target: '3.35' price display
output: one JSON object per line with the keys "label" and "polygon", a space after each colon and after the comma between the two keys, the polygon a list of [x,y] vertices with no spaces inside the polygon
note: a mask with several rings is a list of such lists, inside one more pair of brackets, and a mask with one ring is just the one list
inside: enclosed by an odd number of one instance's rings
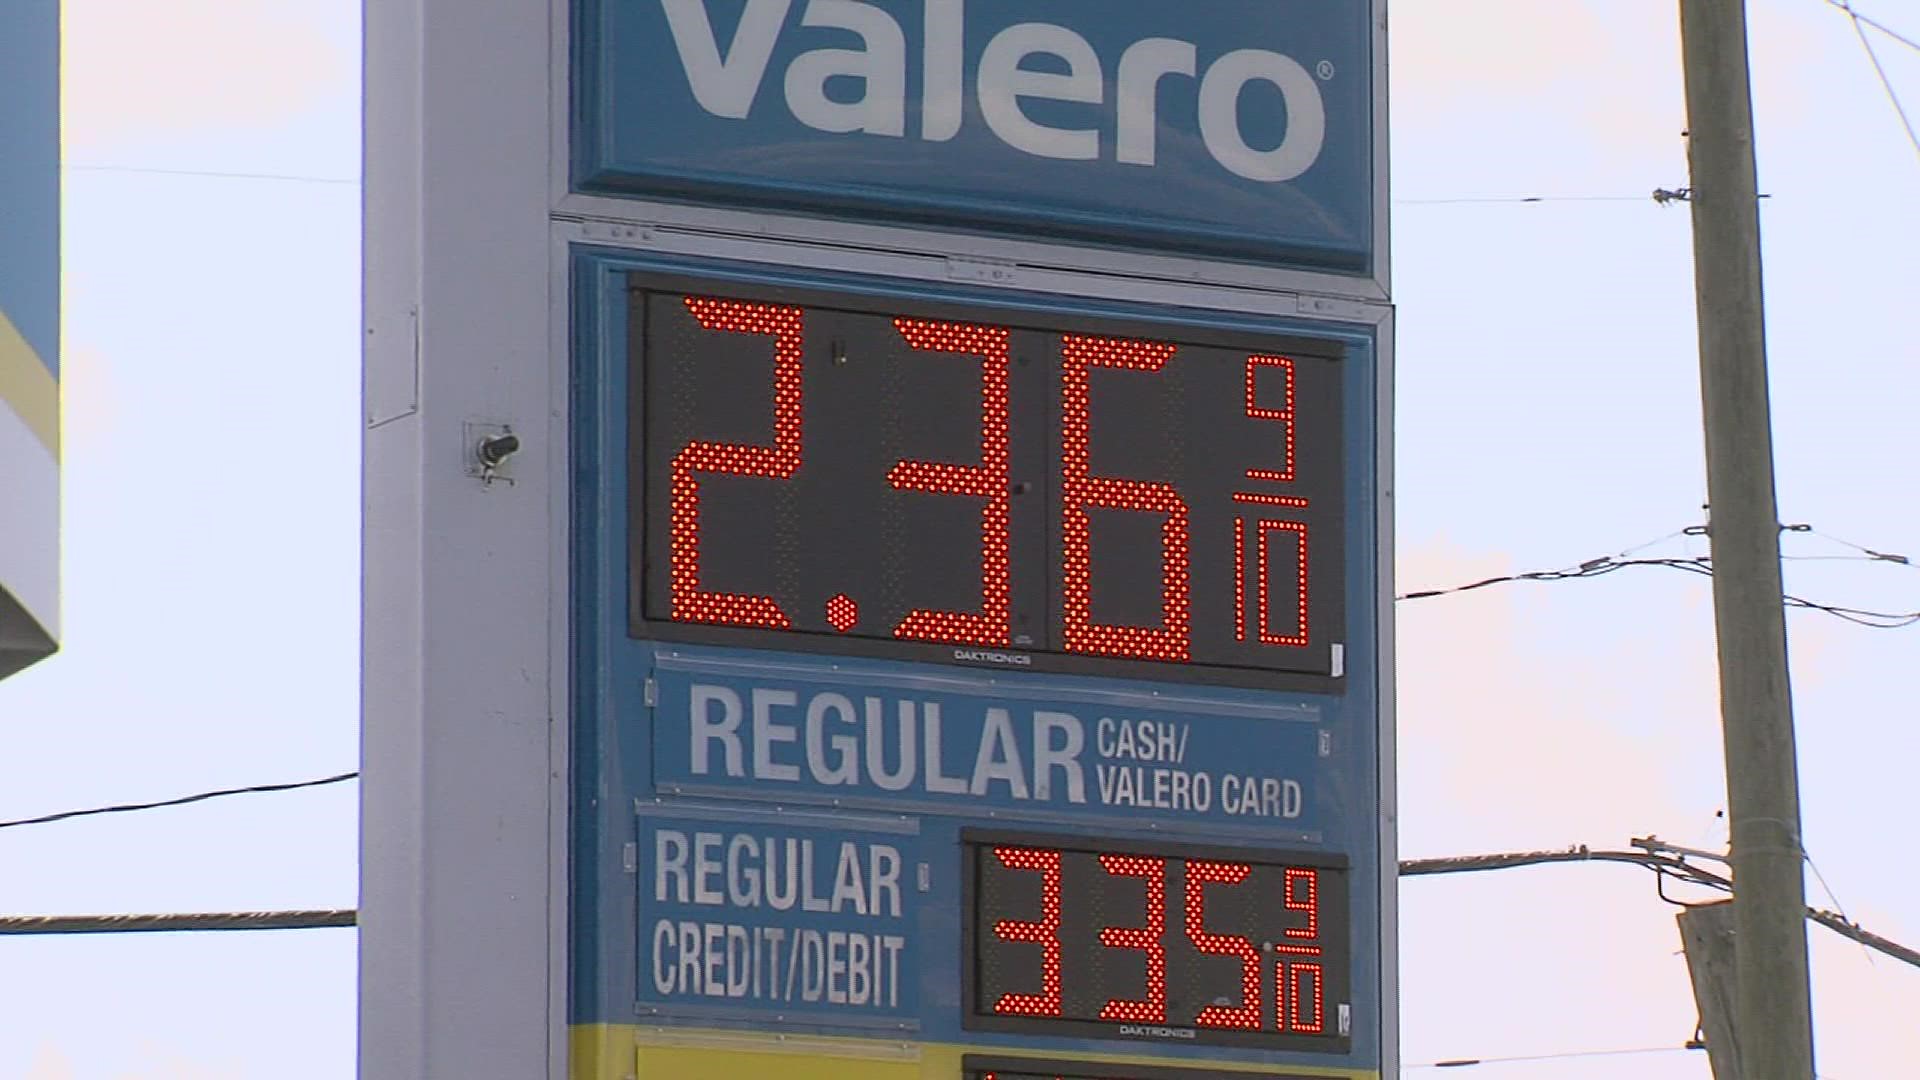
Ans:
{"label": "'3.35' price display", "polygon": [[1341,350],[1331,343],[1211,328],[636,275],[631,284],[633,439],[633,632],[642,636],[1109,675],[1336,690],[1343,666],[1344,590]]}
{"label": "'3.35' price display", "polygon": [[970,832],[964,835],[968,899],[963,911],[964,1024],[971,1029],[1345,1052],[1351,1037],[1348,877],[1344,862],[1335,858],[1225,848]]}

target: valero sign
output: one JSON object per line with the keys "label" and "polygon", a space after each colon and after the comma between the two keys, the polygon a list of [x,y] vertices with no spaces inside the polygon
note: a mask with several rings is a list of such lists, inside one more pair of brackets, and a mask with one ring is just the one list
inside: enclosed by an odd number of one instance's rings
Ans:
{"label": "valero sign", "polygon": [[888,220],[1216,255],[1349,273],[1370,271],[1373,236],[1374,102],[1368,5],[1317,0],[1204,0],[1183,4],[1064,0],[1038,7],[1018,0],[582,0],[577,23],[575,181],[581,189],[838,213],[857,211]]}
{"label": "valero sign", "polygon": [[53,653],[58,641],[60,413],[59,392],[59,250],[60,246],[59,7],[57,0],[9,0],[0,6],[0,463],[0,503],[7,517],[0,529],[0,679]]}
{"label": "valero sign", "polygon": [[1377,1080],[1398,1075],[1390,472],[1394,317],[1387,283],[1384,0],[367,0],[365,565],[360,1075],[608,1080]]}

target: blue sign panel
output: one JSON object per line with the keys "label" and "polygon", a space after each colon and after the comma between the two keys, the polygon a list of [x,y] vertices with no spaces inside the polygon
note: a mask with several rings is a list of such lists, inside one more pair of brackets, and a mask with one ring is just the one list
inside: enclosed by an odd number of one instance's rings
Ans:
{"label": "blue sign panel", "polygon": [[654,778],[661,791],[773,800],[976,814],[990,810],[1029,818],[1250,828],[1268,837],[1313,831],[1327,812],[1320,774],[1339,700],[1293,697],[1251,703],[1175,698],[1120,688],[1068,691],[982,677],[958,678],[899,665],[772,666],[761,660],[741,662],[737,653],[677,650],[663,654],[655,670],[658,704],[652,721]]}
{"label": "blue sign panel", "polygon": [[[1344,617],[1337,663],[1260,686],[1181,676],[1194,664],[1173,657],[1071,672],[1018,663],[1021,645],[878,654],[835,651],[847,628],[777,629],[757,591],[833,595],[845,582],[766,572],[816,509],[845,530],[879,526],[826,493],[793,494],[808,469],[837,468],[883,483],[895,454],[924,454],[977,470],[999,427],[977,424],[970,393],[949,444],[898,418],[899,402],[925,396],[890,390],[870,426],[897,428],[900,442],[841,456],[866,422],[831,423],[831,379],[872,379],[936,351],[974,394],[993,377],[981,325],[1026,327],[1009,346],[1010,397],[1011,462],[1029,445],[1051,464],[1081,451],[1043,399],[1064,392],[1050,354],[1086,342],[1163,343],[1172,359],[1089,374],[1092,473],[1168,483],[1160,457],[1114,457],[1130,411],[1149,416],[1182,387],[1198,403],[1209,383],[1159,378],[1168,364],[1229,366],[1228,412],[1256,412],[1279,432],[1266,449],[1258,514],[1376,506],[1378,352],[1371,328],[904,283],[845,275],[587,249],[574,259],[572,766],[568,1018],[577,1035],[616,1047],[598,1078],[799,1073],[880,1080],[965,1075],[965,1054],[1017,1061],[1103,1060],[1103,1077],[1140,1080],[1208,1067],[1378,1080],[1387,990],[1381,951],[1379,521],[1362,511],[1321,532],[1340,552],[1313,587],[1337,591]],[[1243,590],[1247,638],[1281,640],[1268,594],[1304,611],[1308,575],[1261,574],[1258,548],[1198,544],[1191,578],[1163,573],[1171,511],[1138,528],[1151,506],[1094,520],[1091,620],[1100,627],[1150,623],[1167,605],[1126,608],[1117,582],[1146,580],[1180,598],[1216,586],[1232,613]],[[959,505],[969,573],[937,603],[986,607],[996,580],[975,541],[993,525],[998,484],[924,495],[936,506]],[[711,412],[651,351],[685,352],[688,364],[734,363],[739,414]],[[668,588],[707,604],[640,620],[651,530],[668,517]],[[1303,343],[1320,345],[1326,386],[1258,380]],[[1008,529],[1038,531],[1062,510],[1040,489],[1007,510]],[[736,319],[739,329],[658,331],[678,306]],[[642,431],[650,396],[692,418],[686,435]],[[890,359],[884,334],[936,325],[949,338]],[[882,326],[866,341],[816,312],[871,309]],[[730,558],[716,538],[764,527],[766,556]],[[1039,544],[1033,565],[1069,563],[1063,545]],[[647,485],[665,482],[674,496],[655,510]],[[1154,573],[1128,577],[1114,561],[1133,558]],[[860,593],[878,607],[885,572]],[[1325,422],[1326,442],[1291,435]],[[1069,618],[1044,598],[1035,618]],[[654,482],[649,454],[673,462]],[[668,283],[668,302],[639,303]]]}
{"label": "blue sign panel", "polygon": [[1059,0],[1037,6],[1025,0],[578,0],[575,23],[574,183],[584,191],[662,196],[1238,258],[1358,275],[1372,269],[1376,177],[1372,5],[1362,0],[1198,0],[1178,4]]}

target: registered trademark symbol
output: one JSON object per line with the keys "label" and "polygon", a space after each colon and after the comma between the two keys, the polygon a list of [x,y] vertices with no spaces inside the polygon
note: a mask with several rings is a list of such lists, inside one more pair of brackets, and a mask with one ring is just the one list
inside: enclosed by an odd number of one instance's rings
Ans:
{"label": "registered trademark symbol", "polygon": [[1335,71],[1335,66],[1331,61],[1323,60],[1316,65],[1316,72],[1319,78],[1324,81],[1330,80],[1334,77]]}

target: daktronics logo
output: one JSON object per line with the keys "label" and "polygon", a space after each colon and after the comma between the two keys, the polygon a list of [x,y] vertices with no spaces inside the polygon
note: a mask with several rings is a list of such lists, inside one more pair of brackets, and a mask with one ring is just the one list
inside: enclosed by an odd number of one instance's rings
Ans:
{"label": "daktronics logo", "polygon": [[[1299,61],[1278,52],[1249,48],[1229,50],[1200,71],[1194,42],[1153,36],[1128,45],[1111,68],[1084,36],[1065,26],[1030,21],[1001,28],[989,38],[970,79],[966,66],[966,0],[924,0],[922,81],[917,139],[936,143],[951,140],[962,130],[965,102],[971,93],[987,126],[1001,142],[1028,155],[1067,160],[1111,160],[1147,168],[1156,165],[1159,91],[1165,79],[1197,80],[1199,136],[1216,163],[1234,175],[1261,182],[1291,181],[1315,165],[1325,141],[1326,105],[1315,77]],[[806,0],[798,26],[852,32],[862,48],[814,48],[796,55],[784,73],[785,104],[798,122],[819,131],[907,138],[908,43],[903,25],[879,4],[868,0]],[[705,0],[660,0],[690,89],[701,108],[716,117],[745,121],[754,108],[795,0],[748,0],[730,43],[721,45]],[[1239,106],[1243,90],[1258,81],[1273,85],[1284,98],[1286,135],[1270,149],[1251,145],[1240,125]],[[1113,109],[1113,144],[1107,146],[1102,127],[1060,127],[1032,119],[1022,101],[1074,103]],[[828,81],[852,79],[862,86],[858,100],[828,94]]]}
{"label": "daktronics logo", "polygon": [[1176,1028],[1164,1026],[1130,1025],[1120,1025],[1120,1032],[1123,1036],[1193,1040],[1197,1038],[1197,1032],[1190,1028]]}
{"label": "daktronics logo", "polygon": [[1033,661],[1030,654],[1012,653],[966,648],[955,648],[953,652],[953,658],[958,661],[967,662],[988,663],[1012,666],[1031,666]]}

